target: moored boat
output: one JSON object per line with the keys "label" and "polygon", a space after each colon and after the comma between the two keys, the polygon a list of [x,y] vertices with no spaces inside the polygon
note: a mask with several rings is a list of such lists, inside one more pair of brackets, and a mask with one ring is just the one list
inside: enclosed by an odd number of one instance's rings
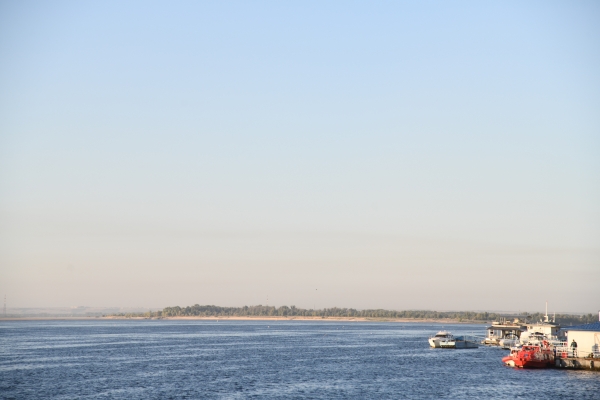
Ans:
{"label": "moored boat", "polygon": [[520,340],[518,336],[514,335],[508,335],[503,338],[499,340],[498,341],[498,346],[502,347],[504,349],[509,349],[513,347],[517,346],[520,344]]}
{"label": "moored boat", "polygon": [[492,325],[486,328],[486,337],[482,343],[488,345],[505,347],[506,346],[512,346],[518,344],[521,334],[527,330],[526,326],[517,318],[512,321],[505,320],[492,322]]}
{"label": "moored boat", "polygon": [[440,331],[435,335],[430,337],[429,339],[429,343],[431,347],[436,348],[447,347],[448,343],[454,340],[454,337],[450,332],[446,331]]}
{"label": "moored boat", "polygon": [[519,347],[512,348],[510,354],[502,359],[504,364],[511,367],[524,368],[544,368],[552,366],[554,362],[554,353],[547,342],[545,341],[540,345],[526,345]]}
{"label": "moored boat", "polygon": [[471,338],[467,336],[453,336],[450,332],[444,331],[439,331],[436,335],[429,338],[429,342],[431,347],[438,348],[453,348],[458,349],[473,348],[477,348],[478,346],[477,340]]}
{"label": "moored boat", "polygon": [[523,344],[540,344],[544,341],[548,342],[551,345],[564,341],[564,338],[559,337],[561,328],[560,324],[556,323],[556,318],[551,319],[549,318],[547,309],[548,307],[546,301],[546,312],[542,320],[535,322],[526,324],[526,331],[521,334],[520,341]]}

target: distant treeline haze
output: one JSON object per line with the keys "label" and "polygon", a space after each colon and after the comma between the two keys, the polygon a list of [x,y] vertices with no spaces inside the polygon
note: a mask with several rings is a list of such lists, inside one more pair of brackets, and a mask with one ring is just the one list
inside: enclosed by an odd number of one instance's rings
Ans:
{"label": "distant treeline haze", "polygon": [[[187,316],[212,317],[345,317],[384,319],[400,319],[404,318],[419,319],[452,319],[462,321],[486,321],[499,320],[503,318],[518,318],[534,322],[543,319],[543,313],[524,313],[517,315],[510,315],[496,313],[463,311],[457,312],[444,312],[419,310],[396,311],[379,309],[367,310],[358,310],[350,308],[329,308],[317,310],[285,306],[277,307],[260,305],[239,307],[223,307],[211,305],[196,305],[186,307],[167,307],[160,311],[141,313],[113,314],[114,316],[155,318]],[[582,315],[556,314],[556,321],[562,325],[579,324],[595,322],[599,319],[595,314]]]}

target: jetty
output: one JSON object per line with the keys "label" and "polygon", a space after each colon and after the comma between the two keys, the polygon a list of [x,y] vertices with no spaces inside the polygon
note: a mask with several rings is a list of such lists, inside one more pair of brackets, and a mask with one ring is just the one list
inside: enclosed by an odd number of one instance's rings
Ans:
{"label": "jetty", "polygon": [[600,371],[600,358],[577,358],[570,357],[566,358],[557,358],[555,361],[555,368],[561,368],[579,370],[591,370]]}

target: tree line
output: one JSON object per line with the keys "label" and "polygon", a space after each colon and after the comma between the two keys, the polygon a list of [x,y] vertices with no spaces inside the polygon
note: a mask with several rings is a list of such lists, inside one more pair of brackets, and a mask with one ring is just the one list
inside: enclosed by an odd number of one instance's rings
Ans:
{"label": "tree line", "polygon": [[[401,311],[378,309],[359,310],[351,308],[343,308],[305,309],[292,306],[283,306],[279,307],[258,305],[254,306],[234,307],[223,307],[212,305],[197,305],[182,307],[177,306],[165,308],[159,311],[151,311],[143,313],[128,313],[114,314],[110,316],[155,318],[192,316],[201,317],[319,317],[323,318],[334,317],[385,319],[450,319],[462,321],[497,321],[503,319],[518,318],[522,321],[536,322],[543,318],[543,313],[535,313],[505,314],[485,312],[459,311],[453,311],[407,310]],[[597,316],[593,314],[580,315],[562,314],[556,314],[556,321],[562,325],[573,325],[597,322]]]}

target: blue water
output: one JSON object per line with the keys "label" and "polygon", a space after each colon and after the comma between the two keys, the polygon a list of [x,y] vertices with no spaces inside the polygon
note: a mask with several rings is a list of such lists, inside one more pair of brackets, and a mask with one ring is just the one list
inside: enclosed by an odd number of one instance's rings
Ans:
{"label": "blue water", "polygon": [[[66,321],[0,322],[0,395],[2,399],[122,399],[279,398],[430,399],[444,398],[461,399],[507,398],[534,399],[553,398],[600,399],[600,374],[596,372],[555,370],[516,370],[502,366],[501,359],[508,351],[495,348],[482,347],[468,350],[430,349],[426,338],[440,329],[441,325],[412,323],[286,322],[130,321]],[[483,333],[483,325],[446,325],[454,334]]]}

